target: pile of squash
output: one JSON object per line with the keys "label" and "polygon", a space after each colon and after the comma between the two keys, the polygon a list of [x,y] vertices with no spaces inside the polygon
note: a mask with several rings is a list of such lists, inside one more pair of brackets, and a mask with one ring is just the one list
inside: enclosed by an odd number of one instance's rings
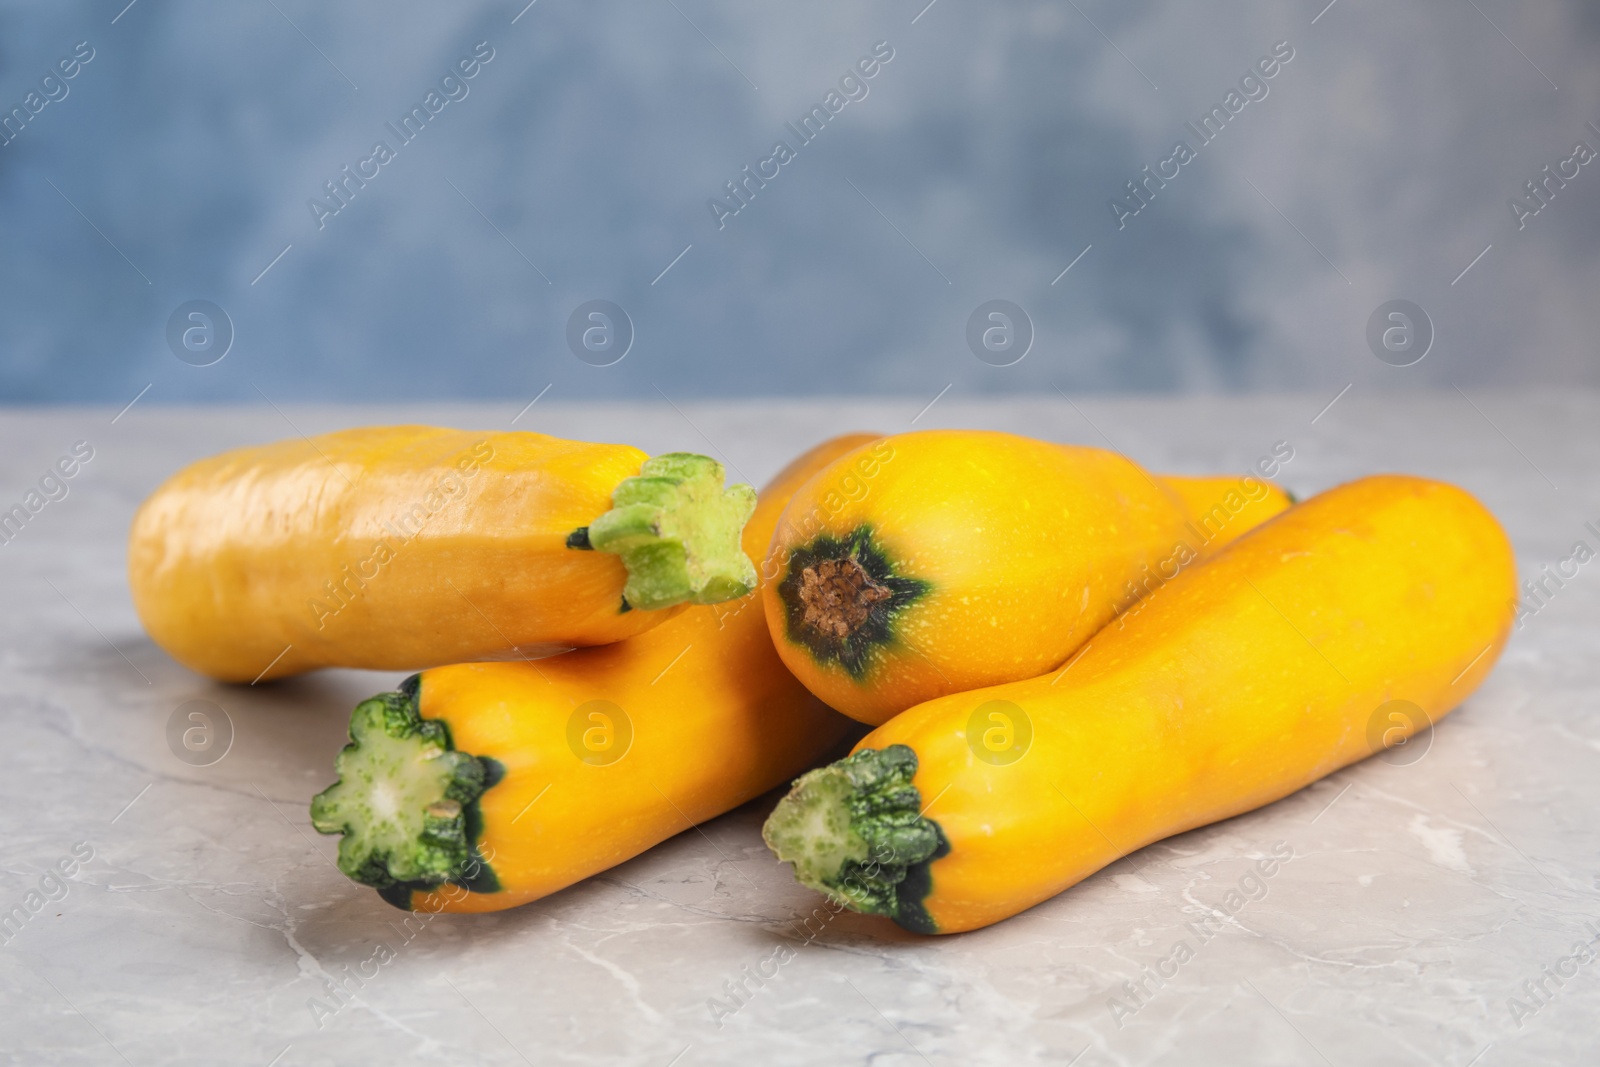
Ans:
{"label": "pile of squash", "polygon": [[502,910],[557,891],[792,780],[763,831],[776,857],[835,902],[927,934],[972,930],[1025,910],[1150,842],[1266,805],[1439,721],[1486,678],[1508,637],[1517,599],[1512,548],[1494,516],[1462,489],[1401,474],[1362,478],[1298,503],[1264,478],[1156,476],[1119,454],[986,431],[937,431],[833,438],[792,461],[758,497],[707,457],[512,433],[397,426],[357,429],[224,453],[178,472],[141,507],[130,534],[130,586],[149,635],[183,665],[219,680],[250,683],[330,666],[421,672],[355,708],[334,784],[311,802],[314,827],[340,836],[339,869],[402,909],[465,912]]}

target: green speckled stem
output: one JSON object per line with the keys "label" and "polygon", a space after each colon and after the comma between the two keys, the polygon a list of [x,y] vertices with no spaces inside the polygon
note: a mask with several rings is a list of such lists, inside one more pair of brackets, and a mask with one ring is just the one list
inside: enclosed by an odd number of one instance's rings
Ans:
{"label": "green speckled stem", "polygon": [[798,881],[857,911],[887,916],[908,929],[928,933],[937,932],[922,903],[930,886],[927,865],[949,850],[938,824],[920,814],[921,796],[912,781],[918,765],[914,751],[905,745],[891,745],[882,750],[864,749],[844,759],[801,776],[764,825],[763,838],[779,859],[792,864]]}
{"label": "green speckled stem", "polygon": [[723,465],[707,457],[688,453],[667,453],[645,461],[638,476],[624,480],[613,493],[612,509],[589,523],[580,546],[569,537],[568,546],[618,554],[629,573],[623,599],[635,609],[656,610],[682,603],[711,604],[750,594],[757,584],[756,569],[740,547],[741,531],[755,509],[756,493],[749,485],[737,484],[724,488]]}
{"label": "green speckled stem", "polygon": [[338,853],[338,868],[354,881],[378,888],[388,900],[409,899],[410,889],[429,889],[450,881],[484,893],[499,888],[494,873],[476,853],[475,844],[482,827],[477,798],[504,773],[498,762],[455,750],[445,723],[421,718],[418,708],[419,676],[412,676],[398,692],[382,693],[355,706],[348,729],[351,740],[336,758],[337,782],[312,799],[311,817],[314,828],[324,834],[343,834]]}

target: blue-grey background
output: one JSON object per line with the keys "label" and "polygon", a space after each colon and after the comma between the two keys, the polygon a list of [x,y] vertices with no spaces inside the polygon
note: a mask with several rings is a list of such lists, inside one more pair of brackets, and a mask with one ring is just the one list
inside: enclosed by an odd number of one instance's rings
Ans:
{"label": "blue-grey background", "polygon": [[[0,401],[125,403],[149,385],[149,402],[441,398],[624,397],[963,392],[1201,391],[1595,384],[1600,165],[1589,164],[1519,231],[1507,201],[1581,140],[1600,148],[1600,13],[1585,0],[1262,0],[1258,2],[911,0],[558,0],[431,3],[288,0],[27,2],[0,2],[0,110],[10,111],[79,40],[96,56],[0,155]],[[1279,40],[1296,53],[1269,88],[1121,231],[1106,202],[1182,137]],[[782,137],[879,40],[895,58],[741,213],[719,230],[706,202]],[[347,164],[354,166],[479,41],[495,58],[322,229],[307,204]],[[1364,337],[1372,310],[1393,297],[1417,301],[1433,320],[1437,340],[1422,363],[1399,369],[1376,360]],[[967,350],[967,316],[993,297],[1021,304],[1037,327],[1033,351],[1014,367],[988,367]],[[598,297],[625,307],[637,336],[625,360],[604,368],[579,362],[565,341],[572,309]],[[169,315],[191,298],[221,305],[237,335],[225,359],[201,368],[177,360],[164,339]]]}

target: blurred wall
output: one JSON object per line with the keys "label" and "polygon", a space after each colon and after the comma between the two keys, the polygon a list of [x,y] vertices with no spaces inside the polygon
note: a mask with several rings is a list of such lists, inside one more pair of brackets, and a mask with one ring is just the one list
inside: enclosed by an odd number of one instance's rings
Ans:
{"label": "blurred wall", "polygon": [[[0,400],[125,402],[147,387],[149,401],[459,398],[563,398],[872,393],[1255,390],[1595,383],[1600,171],[1576,146],[1600,147],[1599,13],[1583,0],[1294,0],[1290,2],[867,0],[797,4],[720,0],[515,0],[508,3],[97,0],[0,4],[0,233]],[[1422,307],[1434,335],[1424,359],[1376,358],[1369,323],[1394,298]],[[973,312],[997,298],[1023,309],[1000,320]],[[1030,322],[1031,348],[1011,363]]]}

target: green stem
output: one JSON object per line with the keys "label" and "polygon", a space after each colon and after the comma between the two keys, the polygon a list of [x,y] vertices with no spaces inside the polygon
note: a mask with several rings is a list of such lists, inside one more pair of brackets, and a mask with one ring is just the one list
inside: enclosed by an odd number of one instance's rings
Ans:
{"label": "green stem", "polygon": [[948,844],[936,822],[921,815],[921,796],[912,782],[918,763],[914,751],[905,745],[891,745],[882,750],[863,749],[846,758],[801,776],[764,825],[763,838],[779,859],[792,864],[798,881],[861,913],[884,915],[915,932],[937,932],[923,902],[931,887],[930,864],[948,852]]}
{"label": "green stem", "polygon": [[754,589],[758,580],[753,562],[743,552],[740,541],[743,528],[753,512],[757,496],[749,485],[737,484],[724,488],[723,465],[705,456],[686,453],[667,453],[645,461],[639,475],[622,481],[613,493],[612,508],[589,524],[581,538],[575,530],[567,545],[617,554],[629,572],[623,600],[636,609],[655,610],[682,603],[709,604],[742,597]]}
{"label": "green stem", "polygon": [[482,825],[477,799],[504,774],[499,762],[455,750],[445,722],[422,719],[418,706],[420,676],[412,676],[399,691],[381,694],[358,704],[350,716],[349,741],[336,759],[337,782],[313,798],[310,815],[315,829],[324,834],[343,834],[338,853],[338,868],[354,881],[378,888],[386,900],[407,908],[411,891],[431,889],[450,881],[481,893],[498,890],[496,875],[475,849]]}

